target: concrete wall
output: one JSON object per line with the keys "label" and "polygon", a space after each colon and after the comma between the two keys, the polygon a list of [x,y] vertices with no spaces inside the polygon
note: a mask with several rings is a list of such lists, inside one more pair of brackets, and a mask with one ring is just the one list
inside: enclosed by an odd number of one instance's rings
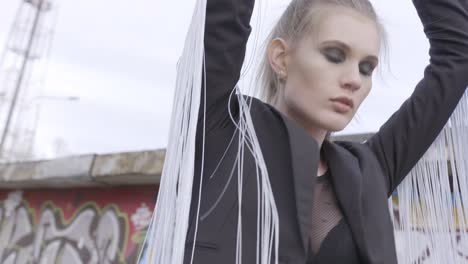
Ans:
{"label": "concrete wall", "polygon": [[41,161],[16,164],[7,164],[0,167],[0,264],[47,263],[71,264],[80,263],[135,263],[140,249],[142,245],[155,203],[164,156],[164,151],[141,152],[104,155],[89,155],[65,158],[49,161]]}
{"label": "concrete wall", "polygon": [[[18,164],[7,164],[0,167],[0,264],[19,263],[57,263],[61,264],[90,263],[102,264],[109,263],[135,263],[139,250],[142,246],[144,238],[155,202],[165,154],[163,150],[103,155],[87,155],[47,161],[30,162]],[[409,252],[408,242],[404,233],[396,231],[397,253],[402,257],[410,254],[413,258],[413,263],[435,263],[430,259],[433,255],[431,242],[415,223],[412,229],[413,234],[417,241],[413,241],[413,252]],[[468,242],[458,239],[456,248],[450,248],[462,263],[468,263]],[[395,207],[393,212],[396,217],[399,213],[397,197],[394,197]],[[365,140],[368,134],[355,138],[359,141]],[[338,138],[338,140],[350,140],[347,138]]]}

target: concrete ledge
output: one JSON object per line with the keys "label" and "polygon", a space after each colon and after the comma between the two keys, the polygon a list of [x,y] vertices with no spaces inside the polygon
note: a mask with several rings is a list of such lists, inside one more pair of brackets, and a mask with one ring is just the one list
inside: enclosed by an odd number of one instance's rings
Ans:
{"label": "concrete ledge", "polygon": [[127,153],[122,153],[118,155],[113,154],[97,156],[91,173],[95,181],[109,184],[118,183],[125,184],[129,179],[134,184],[154,184],[159,183],[164,161],[165,151],[161,150],[156,151],[151,151]]}
{"label": "concrete ledge", "polygon": [[53,160],[35,161],[6,164],[0,164],[0,188],[54,188],[87,187],[125,185],[158,184],[160,179],[165,155],[165,150],[148,151],[123,153],[100,155],[87,155],[66,157]]}
{"label": "concrete ledge", "polygon": [[[128,185],[159,184],[163,166],[165,154],[165,149],[156,150],[98,155],[86,155],[66,157],[53,160],[35,161],[7,164],[0,164],[0,189],[22,188],[59,188],[82,187],[111,186]],[[372,134],[354,134],[356,135],[333,136],[332,139],[337,140],[341,140],[362,141],[368,138]]]}

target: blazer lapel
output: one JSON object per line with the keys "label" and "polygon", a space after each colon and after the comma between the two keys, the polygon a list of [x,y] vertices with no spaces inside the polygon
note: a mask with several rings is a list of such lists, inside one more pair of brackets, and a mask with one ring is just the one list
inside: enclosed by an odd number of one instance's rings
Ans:
{"label": "blazer lapel", "polygon": [[358,160],[345,149],[337,144],[326,141],[323,142],[323,152],[328,163],[332,181],[335,191],[338,200],[345,217],[350,227],[355,242],[361,253],[361,257],[368,255],[363,252],[366,250],[363,224],[362,203],[362,178],[359,174],[361,170],[359,166]]}
{"label": "blazer lapel", "polygon": [[[287,129],[290,146],[294,184],[295,195],[298,223],[300,229],[304,252],[307,254],[309,237],[310,237],[314,192],[314,188],[318,166],[320,150],[317,141],[291,119],[275,109],[271,107],[282,119]],[[365,250],[366,248],[363,224],[362,205],[361,201],[362,195],[362,179],[358,160],[345,149],[338,145],[325,140],[322,147],[325,160],[329,161],[329,168],[331,173],[331,177],[338,200],[342,208],[344,216],[349,224],[355,242],[360,252],[362,257],[366,256]]]}
{"label": "blazer lapel", "polygon": [[317,141],[307,133],[304,129],[300,127],[287,117],[278,111],[283,120],[288,132],[291,154],[294,186],[298,223],[300,230],[304,252],[307,254],[309,237],[310,237],[314,190],[314,186],[317,172],[319,157],[319,150]]}

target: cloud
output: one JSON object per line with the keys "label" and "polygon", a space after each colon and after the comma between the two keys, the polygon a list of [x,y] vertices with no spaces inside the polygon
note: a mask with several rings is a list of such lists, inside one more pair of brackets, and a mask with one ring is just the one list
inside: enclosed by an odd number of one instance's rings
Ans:
{"label": "cloud", "polygon": [[[75,153],[98,152],[98,153],[137,149],[162,148],[166,145],[175,79],[175,66],[182,49],[193,6],[194,0],[181,2],[141,0],[129,1],[102,0],[98,1],[82,0],[78,1],[60,1],[59,14],[45,93],[63,96],[79,96],[82,100],[75,102],[41,102],[42,107],[37,142],[43,156],[54,156],[54,143],[58,138],[67,145],[69,151]],[[422,77],[423,70],[428,61],[427,52],[428,46],[415,11],[408,0],[381,1],[373,0],[374,4],[389,32],[390,54],[389,67],[392,71],[383,70],[384,80],[376,78],[373,90],[359,112],[359,122],[354,122],[342,133],[375,131],[411,93],[418,80]],[[265,11],[262,16],[254,16],[252,23],[253,29],[249,46],[254,42],[261,43],[267,32],[289,2],[284,0],[261,0]],[[6,37],[14,8],[11,0],[0,3],[0,41]]]}

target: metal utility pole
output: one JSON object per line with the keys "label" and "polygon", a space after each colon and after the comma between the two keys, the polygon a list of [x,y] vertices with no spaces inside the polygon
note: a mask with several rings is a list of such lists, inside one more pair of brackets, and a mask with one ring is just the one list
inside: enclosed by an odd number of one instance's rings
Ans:
{"label": "metal utility pole", "polygon": [[19,0],[20,4],[6,44],[5,52],[0,60],[0,76],[3,80],[0,84],[0,89],[2,96],[0,106],[0,122],[2,123],[0,127],[0,161],[9,161],[21,159],[27,159],[31,154],[34,140],[37,117],[38,106],[33,107],[31,112],[31,105],[23,105],[32,97],[37,97],[40,93],[37,88],[33,86],[30,80],[42,76],[34,76],[36,71],[39,66],[37,62],[46,59],[46,54],[52,38],[52,30],[53,24],[47,23],[47,18],[50,14],[52,5],[51,0]]}

